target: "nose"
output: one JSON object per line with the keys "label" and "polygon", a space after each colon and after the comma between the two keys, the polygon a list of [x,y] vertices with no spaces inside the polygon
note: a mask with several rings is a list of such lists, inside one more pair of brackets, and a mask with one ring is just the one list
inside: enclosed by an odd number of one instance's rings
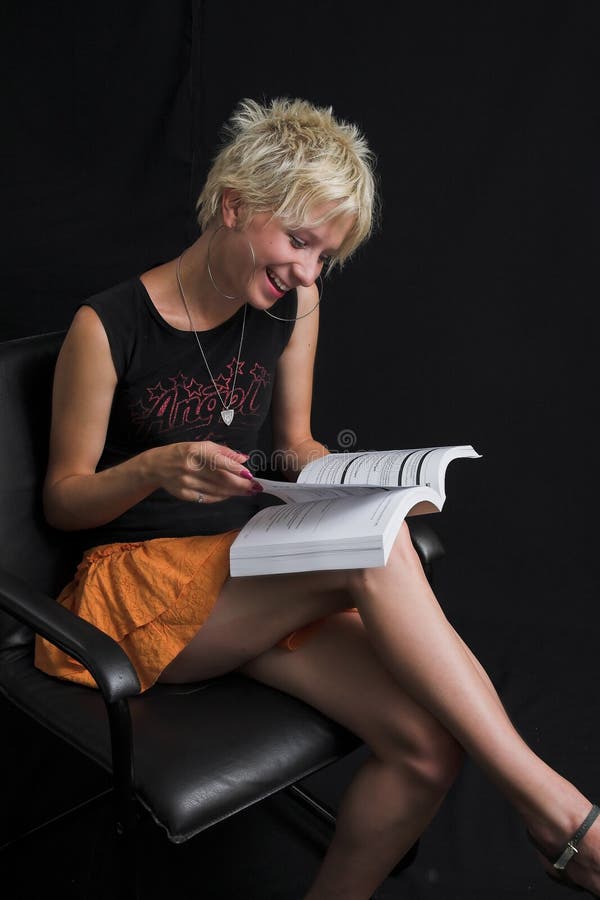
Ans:
{"label": "nose", "polygon": [[308,287],[315,283],[322,270],[323,264],[318,253],[308,254],[300,263],[299,261],[294,264],[294,269],[295,275],[302,286]]}

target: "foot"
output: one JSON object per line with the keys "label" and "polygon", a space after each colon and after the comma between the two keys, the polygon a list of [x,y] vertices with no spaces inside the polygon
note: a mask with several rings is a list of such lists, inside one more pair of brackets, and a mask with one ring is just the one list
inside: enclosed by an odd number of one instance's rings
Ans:
{"label": "foot", "polygon": [[600,808],[588,804],[587,812],[578,819],[578,824],[569,831],[566,839],[564,831],[561,838],[551,834],[552,828],[539,829],[540,833],[536,834],[533,829],[529,828],[529,835],[541,858],[545,869],[552,878],[587,890],[594,896],[600,897]]}

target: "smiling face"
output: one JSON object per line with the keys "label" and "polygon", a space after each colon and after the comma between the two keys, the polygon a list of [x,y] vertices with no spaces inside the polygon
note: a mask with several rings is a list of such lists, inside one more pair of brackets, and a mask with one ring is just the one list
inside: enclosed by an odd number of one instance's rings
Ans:
{"label": "smiling face", "polygon": [[[260,309],[269,308],[289,290],[314,284],[331,256],[335,256],[353,225],[353,217],[348,214],[332,218],[320,224],[311,224],[319,221],[332,210],[333,203],[312,209],[311,222],[297,228],[290,228],[280,219],[273,217],[271,213],[258,213],[239,234],[250,242],[254,251],[255,265],[254,276],[243,290],[244,299],[253,306]],[[247,278],[248,266],[246,250],[246,259],[236,276],[231,272],[239,287],[241,279]]]}

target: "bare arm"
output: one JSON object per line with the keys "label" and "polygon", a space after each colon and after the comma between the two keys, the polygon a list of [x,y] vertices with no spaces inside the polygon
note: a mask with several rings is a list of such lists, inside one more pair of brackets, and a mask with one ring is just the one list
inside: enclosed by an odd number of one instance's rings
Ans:
{"label": "bare arm", "polygon": [[117,380],[106,334],[99,318],[91,308],[84,306],[78,310],[60,351],[55,372],[49,460],[43,494],[45,516],[52,526],[65,530],[75,530],[95,527],[111,521],[161,486],[180,499],[196,500],[200,491],[212,502],[234,494],[248,494],[249,479],[239,475],[246,456],[211,442],[184,442],[149,449],[116,466],[97,472],[96,468],[105,444],[110,412]]}
{"label": "bare arm", "polygon": [[[314,313],[296,322],[292,335],[278,363],[272,403],[273,415],[273,443],[282,475],[288,480],[295,481],[300,470],[310,461],[329,453],[327,448],[313,438],[311,428],[311,414],[314,366],[318,335],[319,317],[317,308]],[[319,298],[316,286],[298,289],[298,316],[311,309]]]}

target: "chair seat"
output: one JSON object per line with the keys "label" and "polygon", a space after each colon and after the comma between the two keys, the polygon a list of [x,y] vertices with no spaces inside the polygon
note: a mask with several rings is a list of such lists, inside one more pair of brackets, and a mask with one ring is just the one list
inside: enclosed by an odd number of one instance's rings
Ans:
{"label": "chair seat", "polygon": [[[133,733],[134,787],[139,800],[174,843],[180,843],[221,820],[295,782],[362,745],[354,734],[320,714],[316,709],[291,696],[235,673],[207,681],[182,685],[158,685],[129,701]],[[0,655],[0,690],[15,704],[109,771],[111,767],[110,735],[104,702],[98,691],[49,677],[32,666],[30,647],[4,649]]]}

